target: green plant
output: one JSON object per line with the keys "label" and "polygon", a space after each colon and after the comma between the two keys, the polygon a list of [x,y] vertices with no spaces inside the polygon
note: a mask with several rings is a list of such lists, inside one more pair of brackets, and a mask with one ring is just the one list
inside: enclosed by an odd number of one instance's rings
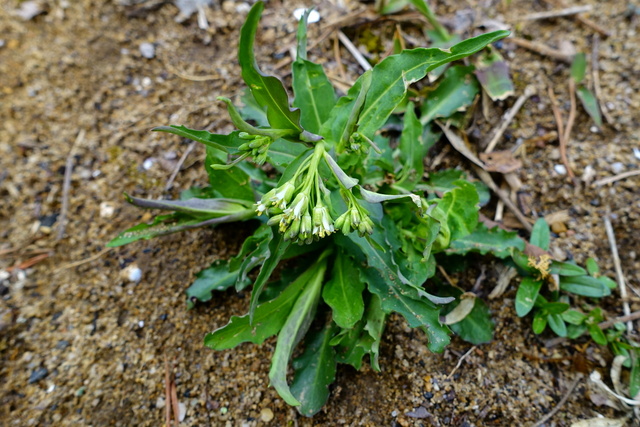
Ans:
{"label": "green plant", "polygon": [[[593,297],[605,296],[610,288],[603,278],[594,278],[579,267],[525,254],[526,242],[514,233],[486,225],[479,219],[478,208],[490,199],[486,187],[468,181],[462,171],[433,172],[425,180],[423,159],[440,134],[430,125],[434,117],[454,118],[459,108],[449,106],[461,95],[450,87],[470,72],[469,67],[455,65],[445,73],[435,91],[443,87],[443,102],[431,103],[428,98],[419,110],[407,97],[409,85],[425,77],[430,70],[473,54],[509,34],[505,30],[486,34],[453,45],[449,50],[417,48],[388,57],[360,77],[346,95],[338,99],[322,68],[306,58],[306,15],[299,24],[297,58],[293,64],[293,108],[281,80],[260,72],[252,51],[263,3],[254,4],[242,29],[238,54],[243,77],[250,91],[240,112],[229,99],[221,97],[237,130],[225,136],[178,126],[159,127],[155,129],[195,140],[206,146],[209,187],[186,190],[177,201],[152,201],[127,196],[127,201],[139,207],[173,211],[123,232],[108,245],[115,246],[191,228],[238,221],[251,221],[256,230],[245,240],[239,253],[229,261],[218,261],[200,273],[187,292],[189,306],[212,298],[212,291],[234,287],[239,291],[253,284],[247,315],[233,316],[227,325],[205,336],[205,345],[216,350],[232,348],[243,342],[261,343],[267,338],[278,335],[270,372],[271,383],[283,399],[310,417],[325,404],[338,362],[360,368],[366,355],[374,369],[379,370],[378,354],[387,314],[399,312],[410,326],[424,330],[430,350],[440,353],[449,342],[452,331],[471,343],[491,341],[493,326],[487,306],[473,294],[442,283],[435,277],[437,264],[448,266],[471,254],[493,255],[518,268],[525,277],[518,291],[516,309],[521,316],[535,310],[534,328],[542,330],[547,323],[560,335],[567,335],[570,325],[589,328],[593,324],[570,314],[560,291]],[[389,121],[398,122],[397,111],[403,111],[402,132],[397,142],[378,131]],[[531,243],[547,250],[549,239],[548,227],[540,221],[535,228]],[[292,362],[295,373],[290,383],[286,376],[288,365],[300,341],[303,349]],[[553,287],[552,275],[560,276],[559,286]],[[273,169],[260,167],[268,162]],[[245,121],[250,116],[257,125]]]}

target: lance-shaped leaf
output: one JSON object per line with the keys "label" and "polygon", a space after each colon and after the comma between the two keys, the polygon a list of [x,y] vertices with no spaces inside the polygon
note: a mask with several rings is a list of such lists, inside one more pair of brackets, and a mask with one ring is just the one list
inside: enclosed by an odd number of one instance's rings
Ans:
{"label": "lance-shaped leaf", "polygon": [[[247,276],[253,268],[263,265],[266,260],[270,255],[269,245],[273,237],[273,231],[271,227],[266,224],[262,224],[254,233],[245,240],[240,251],[235,257],[230,260],[229,267],[230,271],[238,271],[238,285],[246,283]],[[240,290],[242,286],[237,286],[236,289]]]}
{"label": "lance-shaped leaf", "polygon": [[195,305],[196,301],[205,302],[211,300],[213,291],[223,291],[236,284],[239,277],[239,271],[229,271],[229,262],[219,260],[214,262],[211,266],[201,271],[197,274],[196,279],[186,292],[187,298],[187,309],[192,309]]}
{"label": "lance-shaped leaf", "polygon": [[325,74],[322,66],[307,60],[306,50],[307,32],[307,20],[310,9],[308,9],[300,20],[298,31],[297,59],[292,66],[292,82],[295,98],[293,104],[296,108],[300,108],[301,114],[300,120],[303,127],[314,134],[320,132],[321,126],[329,117],[331,111],[335,104],[335,95],[333,87]]}
{"label": "lance-shaped leaf", "polygon": [[375,66],[372,70],[371,83],[363,108],[360,113],[358,122],[359,126],[358,131],[364,135],[370,138],[384,125],[390,115],[403,100],[409,85],[423,78],[427,72],[443,64],[466,57],[480,50],[489,44],[506,37],[509,33],[508,31],[497,31],[466,40],[453,46],[449,49],[427,48],[419,48],[405,51],[400,54],[388,57]]}
{"label": "lance-shaped leaf", "polygon": [[539,218],[534,225],[531,233],[530,242],[531,244],[536,246],[545,250],[549,250],[550,238],[550,229],[548,224],[544,218]]}
{"label": "lance-shaped leaf", "polygon": [[420,197],[414,194],[403,194],[397,195],[383,194],[374,192],[367,190],[362,187],[359,187],[360,192],[364,200],[371,203],[380,203],[386,201],[395,200],[409,197],[413,203],[420,208],[422,206],[421,203]]}
{"label": "lance-shaped leaf", "polygon": [[561,276],[582,276],[587,274],[586,270],[574,264],[563,262],[553,260],[550,269],[550,274],[557,274]]}
{"label": "lance-shaped leaf", "polygon": [[302,144],[293,144],[290,142],[283,139],[278,139],[270,145],[268,153],[268,162],[276,168],[279,172],[283,172],[295,159],[303,153],[312,151],[308,147]]}
{"label": "lance-shaped leaf", "polygon": [[[415,183],[421,180],[424,172],[424,159],[429,149],[435,142],[435,138],[430,138],[427,142],[423,137],[423,127],[416,116],[414,104],[410,102],[408,105],[404,115],[402,132],[399,145],[399,155],[402,166],[397,175],[397,185],[411,191]],[[434,136],[436,135],[428,131],[425,136]]]}
{"label": "lance-shaped leaf", "polygon": [[520,317],[527,315],[532,309],[538,296],[543,283],[541,280],[536,280],[531,277],[524,277],[518,288],[515,301],[515,307],[517,315]]}
{"label": "lance-shaped leaf", "polygon": [[509,67],[507,63],[496,49],[489,47],[486,54],[482,55],[476,64],[475,74],[482,87],[488,96],[494,101],[506,99],[514,94],[514,85],[509,74]]}
{"label": "lance-shaped leaf", "polygon": [[598,101],[591,91],[584,86],[581,85],[577,87],[576,93],[582,104],[585,110],[596,124],[598,127],[602,127],[602,117],[599,106]]}
{"label": "lance-shaped leaf", "polygon": [[250,304],[249,319],[253,322],[255,311],[259,301],[259,298],[268,280],[285,253],[291,242],[283,240],[283,233],[275,232],[273,237],[269,243],[269,250],[265,260],[254,283],[250,300]]}
{"label": "lance-shaped leaf", "polygon": [[608,287],[599,280],[593,277],[584,275],[585,276],[561,276],[560,281],[560,289],[566,292],[570,292],[574,294],[589,297],[598,298],[610,295],[611,291]]}
{"label": "lance-shaped leaf", "polygon": [[276,77],[266,75],[260,71],[256,62],[253,49],[260,18],[265,4],[260,0],[252,7],[242,28],[238,53],[238,57],[242,73],[242,78],[249,87],[258,104],[265,108],[270,125],[276,129],[291,129],[300,132],[304,131],[300,125],[300,110],[290,110],[288,96],[282,82]]}
{"label": "lance-shaped leaf", "polygon": [[319,300],[326,267],[326,257],[322,257],[315,265],[314,274],[307,282],[304,288],[298,297],[278,336],[278,340],[274,352],[269,376],[271,383],[282,398],[290,405],[298,406],[302,403],[292,394],[286,379],[288,362],[296,345],[306,333],[312,321]]}
{"label": "lance-shaped leaf", "polygon": [[235,153],[239,146],[246,141],[239,138],[239,132],[237,131],[227,135],[215,134],[202,130],[196,130],[190,129],[184,126],[178,126],[173,125],[169,126],[162,126],[151,129],[154,131],[170,133],[201,143],[206,146],[225,153],[228,152]]}
{"label": "lance-shaped leaf", "polygon": [[220,350],[232,348],[243,342],[262,343],[265,339],[278,333],[284,325],[301,293],[315,277],[322,265],[315,264],[301,275],[274,299],[256,306],[253,322],[250,321],[248,314],[241,317],[232,316],[228,324],[205,336],[204,345],[215,350]]}
{"label": "lance-shaped leaf", "polygon": [[181,213],[175,213],[164,215],[156,216],[151,224],[144,223],[139,224],[124,231],[106,245],[108,247],[116,247],[131,243],[140,240],[147,240],[156,237],[186,230],[202,227],[243,220],[256,216],[242,213],[223,216],[209,219],[197,218]]}
{"label": "lance-shaped leaf", "polygon": [[332,309],[332,314],[334,322],[343,329],[348,329],[353,327],[357,321],[361,319],[364,312],[364,303],[362,295],[365,286],[363,281],[359,278],[358,268],[353,259],[343,251],[339,251],[336,256],[331,274],[331,278],[324,287],[322,294],[324,300]]}
{"label": "lance-shaped leaf", "polygon": [[467,66],[458,65],[450,67],[445,73],[444,77],[433,91],[429,93],[425,102],[422,106],[422,115],[419,121],[423,124],[427,124],[436,118],[447,117],[458,111],[462,111],[472,104],[479,91],[479,84],[473,73],[476,67],[471,66]]}
{"label": "lance-shaped leaf", "polygon": [[490,230],[483,224],[479,223],[476,229],[472,233],[454,240],[450,243],[450,247],[446,251],[447,254],[453,254],[464,255],[470,252],[476,252],[484,255],[488,253],[503,259],[511,255],[511,250],[514,248],[523,251],[525,248],[525,242],[517,236],[517,232],[510,232],[496,227]]}
{"label": "lance-shaped leaf", "polygon": [[137,198],[125,193],[125,198],[128,203],[141,208],[171,210],[171,211],[180,212],[196,217],[205,217],[209,218],[235,214],[251,210],[253,203],[246,200],[221,198],[206,199],[202,198],[192,198],[185,200],[157,200]]}
{"label": "lance-shaped leaf", "polygon": [[325,152],[324,157],[326,163],[329,167],[334,175],[343,186],[348,190],[352,188],[358,184],[358,180],[353,178],[346,174],[333,158],[330,154]]}
{"label": "lance-shaped leaf", "polygon": [[304,416],[310,417],[316,414],[326,402],[330,394],[329,385],[334,381],[337,367],[337,362],[334,348],[329,344],[337,328],[332,322],[328,322],[322,330],[310,332],[305,338],[305,349],[302,355],[293,361],[295,375],[290,388],[293,395],[301,404],[297,410]]}
{"label": "lance-shaped leaf", "polygon": [[586,72],[586,55],[581,52],[576,54],[575,53],[571,66],[571,76],[575,83],[577,84],[581,83],[584,79]]}

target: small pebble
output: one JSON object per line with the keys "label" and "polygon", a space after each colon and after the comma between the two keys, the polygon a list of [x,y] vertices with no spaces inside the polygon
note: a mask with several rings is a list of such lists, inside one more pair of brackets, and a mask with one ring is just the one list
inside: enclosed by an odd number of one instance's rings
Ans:
{"label": "small pebble", "polygon": [[140,52],[142,56],[148,59],[153,59],[155,56],[155,46],[151,43],[145,43],[147,42],[140,44],[139,49]]}
{"label": "small pebble", "polygon": [[31,384],[35,383],[47,377],[48,375],[48,370],[45,368],[38,368],[31,374],[28,380],[28,383]]}
{"label": "small pebble", "polygon": [[398,416],[398,411],[394,410],[395,411],[392,411],[391,415],[393,416],[391,417],[395,417],[394,418]]}
{"label": "small pebble", "polygon": [[565,166],[560,164],[558,164],[554,166],[554,170],[557,171],[555,172],[561,175],[566,175],[567,171]]}
{"label": "small pebble", "polygon": [[178,418],[179,422],[180,422],[184,421],[185,417],[186,417],[187,409],[185,404],[181,402],[180,401],[178,405],[179,407],[179,413]]}
{"label": "small pebble", "polygon": [[115,212],[115,206],[112,204],[108,202],[102,202],[100,205],[100,217],[103,218],[112,218]]}
{"label": "small pebble", "polygon": [[260,413],[260,419],[264,422],[269,422],[274,419],[274,414],[272,410],[268,408],[263,408]]}
{"label": "small pebble", "polygon": [[121,277],[130,282],[139,282],[142,277],[142,270],[135,264],[131,264],[121,271]]}
{"label": "small pebble", "polygon": [[639,160],[640,160],[640,148],[633,148],[634,157]]}
{"label": "small pebble", "polygon": [[145,159],[142,165],[143,169],[147,170],[151,169],[151,168],[155,162],[155,159],[151,158],[146,158],[148,159]]}
{"label": "small pebble", "polygon": [[621,162],[616,162],[611,165],[611,169],[614,174],[618,174],[622,172],[625,168],[624,164]]}

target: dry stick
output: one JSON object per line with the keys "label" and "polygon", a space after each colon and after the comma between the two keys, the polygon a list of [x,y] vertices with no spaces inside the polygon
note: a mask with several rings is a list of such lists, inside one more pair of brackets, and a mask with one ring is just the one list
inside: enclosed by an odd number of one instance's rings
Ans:
{"label": "dry stick", "polygon": [[570,111],[566,127],[564,130],[562,140],[560,140],[560,153],[562,161],[564,165],[567,170],[568,176],[573,179],[575,175],[570,166],[567,157],[567,144],[569,143],[572,129],[575,120],[577,109],[576,102],[575,85],[575,81],[571,77],[569,81],[570,103]]}
{"label": "dry stick", "polygon": [[524,16],[521,20],[536,20],[552,18],[568,16],[591,11],[593,6],[589,5],[586,5],[584,6],[578,6],[570,7],[559,10],[553,10],[544,12],[534,13]]}
{"label": "dry stick", "polygon": [[540,426],[544,424],[552,418],[560,409],[564,405],[579,383],[583,377],[582,373],[578,373],[576,378],[573,382],[569,388],[567,392],[554,408],[544,417],[539,421],[531,427],[536,427]]}
{"label": "dry stick", "polygon": [[175,426],[179,426],[180,421],[180,417],[179,413],[180,413],[178,397],[177,396],[177,387],[174,379],[171,382],[171,402],[174,415],[175,419]]}
{"label": "dry stick", "polygon": [[485,153],[489,153],[492,152],[509,125],[522,107],[528,98],[532,96],[535,92],[535,89],[531,84],[525,88],[524,93],[516,101],[510,110],[508,110],[503,117],[501,122],[494,132],[494,136],[488,144]]}
{"label": "dry stick", "polygon": [[165,186],[165,191],[167,191],[171,188],[174,181],[177,175],[189,154],[192,152],[195,147],[195,141],[192,141],[187,148],[179,160],[174,169]]}
{"label": "dry stick", "polygon": [[592,73],[593,87],[596,99],[602,113],[607,122],[612,125],[615,123],[609,112],[608,108],[602,99],[602,93],[600,84],[599,73],[599,35],[595,34],[593,38],[593,42],[591,60],[591,69]]}
{"label": "dry stick", "polygon": [[548,94],[550,99],[553,112],[556,122],[557,127],[558,141],[560,141],[563,139],[564,131],[564,125],[562,115],[559,109],[556,97],[551,87],[548,87]]}
{"label": "dry stick", "polygon": [[170,427],[171,423],[171,393],[169,365],[168,359],[165,354],[165,419],[165,423],[166,427]]}
{"label": "dry stick", "polygon": [[[609,217],[611,213],[609,207],[607,207],[607,212],[604,218],[605,228],[611,249],[618,284],[620,291],[620,295],[623,300],[623,313],[628,316],[631,312],[630,309],[625,281],[618,252],[617,245],[612,225]],[[628,333],[631,333],[633,329],[633,323],[630,321],[627,322],[627,329]]]}
{"label": "dry stick", "polygon": [[559,50],[551,48],[541,43],[529,41],[528,40],[516,37],[512,37],[506,40],[515,44],[520,47],[533,51],[541,55],[550,57],[554,59],[568,63],[572,63],[573,56],[565,53]]}
{"label": "dry stick", "polygon": [[84,129],[79,131],[79,132],[72,146],[66,159],[62,196],[62,203],[56,240],[60,240],[64,235],[66,224],[66,220],[69,204],[69,194],[71,182],[71,177],[73,169],[73,157],[78,147],[84,139],[85,135]]}
{"label": "dry stick", "polygon": [[460,357],[456,365],[449,375],[447,376],[445,380],[449,380],[455,373],[460,367],[462,363],[477,347],[475,345],[469,349],[464,355]]}
{"label": "dry stick", "polygon": [[[579,14],[574,16],[575,19],[584,25],[592,29],[605,37],[610,37],[611,35],[610,31],[607,30],[593,21]],[[565,7],[565,3],[561,0],[543,0],[547,3],[552,5],[556,7]]]}
{"label": "dry stick", "polygon": [[60,267],[53,271],[55,273],[71,268],[73,268],[95,260],[114,249],[115,248],[106,248],[94,255],[85,259],[69,263]]}
{"label": "dry stick", "polygon": [[366,71],[370,70],[372,68],[370,64],[346,35],[340,30],[338,30],[337,33],[340,40],[343,44],[356,60],[362,68]]}
{"label": "dry stick", "polygon": [[532,232],[532,226],[529,222],[527,218],[511,200],[507,194],[496,185],[493,179],[489,173],[477,166],[473,166],[476,174],[494,193],[498,195],[498,196],[512,213],[514,214],[528,232]]}
{"label": "dry stick", "polygon": [[187,74],[179,70],[168,62],[163,60],[165,66],[170,73],[174,74],[180,78],[185,80],[192,81],[201,82],[219,79],[221,78],[220,75],[204,75],[200,76]]}
{"label": "dry stick", "polygon": [[640,175],[640,169],[638,170],[625,172],[611,177],[601,179],[594,182],[595,186],[600,186],[608,184],[624,179],[638,175]]}
{"label": "dry stick", "polygon": [[345,68],[342,62],[341,57],[339,45],[339,40],[337,35],[334,35],[333,44],[333,49],[336,62],[337,66],[337,68],[340,79],[345,80],[346,80]]}

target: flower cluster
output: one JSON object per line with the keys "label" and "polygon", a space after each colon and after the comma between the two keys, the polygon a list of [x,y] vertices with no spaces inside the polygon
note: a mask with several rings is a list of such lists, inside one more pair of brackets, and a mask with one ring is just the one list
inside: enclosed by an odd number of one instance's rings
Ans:
{"label": "flower cluster", "polygon": [[368,234],[372,234],[374,225],[367,212],[363,212],[361,205],[356,205],[351,207],[343,214],[336,219],[335,224],[336,229],[340,229],[345,235],[353,231],[358,231],[359,235],[363,237]]}
{"label": "flower cluster", "polygon": [[262,135],[253,135],[246,132],[240,132],[238,136],[242,139],[249,141],[238,146],[239,151],[254,158],[255,163],[262,165],[267,159],[268,150],[273,140],[271,137]]}

